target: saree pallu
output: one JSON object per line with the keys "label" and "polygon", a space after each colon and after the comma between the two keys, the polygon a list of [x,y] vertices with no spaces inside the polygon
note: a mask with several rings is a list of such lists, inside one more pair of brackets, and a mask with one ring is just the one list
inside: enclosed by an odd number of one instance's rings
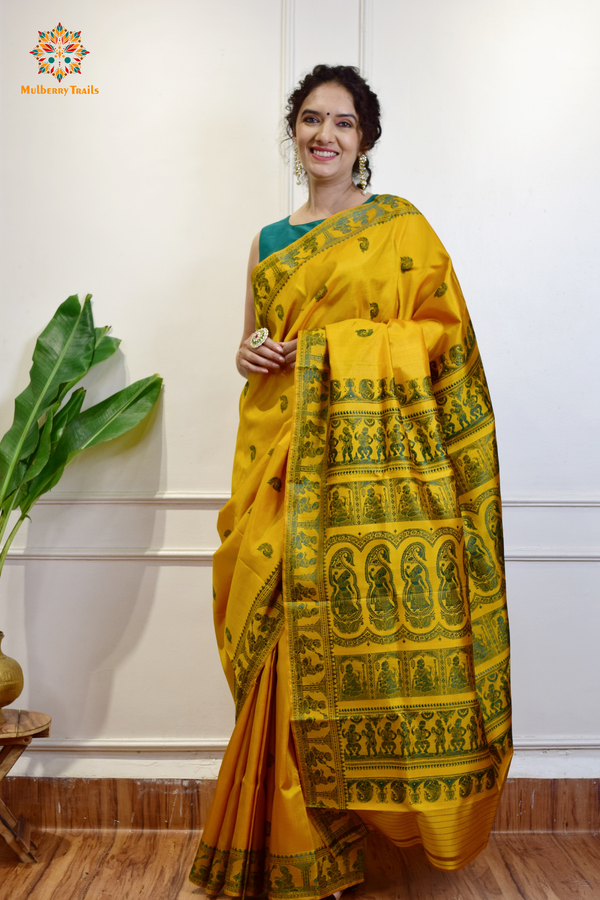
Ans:
{"label": "saree pallu", "polygon": [[408,201],[384,194],[373,202],[330,217],[296,242],[261,262],[252,273],[258,327],[268,326],[274,341],[299,339],[295,372],[287,375],[252,375],[242,392],[231,498],[218,517],[222,544],[214,559],[214,617],[221,659],[236,703],[236,725],[221,768],[215,797],[190,878],[209,893],[256,896],[318,898],[362,880],[365,835],[376,828],[401,847],[421,842],[432,864],[448,871],[469,863],[486,844],[511,758],[509,656],[498,467],[492,407],[472,326],[449,257],[423,216]]}

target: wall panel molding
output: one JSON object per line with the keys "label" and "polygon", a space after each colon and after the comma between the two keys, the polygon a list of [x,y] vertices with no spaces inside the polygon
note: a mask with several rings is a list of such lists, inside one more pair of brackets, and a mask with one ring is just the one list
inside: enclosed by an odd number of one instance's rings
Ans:
{"label": "wall panel molding", "polygon": [[502,503],[503,507],[510,508],[546,508],[550,507],[561,508],[600,508],[600,498],[575,496],[567,497],[557,497],[503,498]]}
{"label": "wall panel molding", "polygon": [[[141,494],[127,493],[111,494],[107,493],[87,494],[65,493],[51,493],[41,498],[38,502],[43,505],[97,504],[118,505],[144,505],[160,507],[181,506],[202,509],[218,509],[230,499],[230,492],[167,492]],[[600,508],[600,497],[583,497],[578,495],[553,497],[503,497],[503,507],[508,508]]]}
{"label": "wall panel molding", "polygon": [[595,562],[600,561],[600,548],[562,549],[538,549],[519,548],[505,552],[505,562],[558,562],[562,563],[585,562]]}
{"label": "wall panel molding", "polygon": [[[11,550],[7,556],[7,562],[17,562],[23,560],[74,561],[126,561],[141,562],[210,564],[217,548],[186,549],[168,548],[141,550],[137,549],[105,548],[38,548],[28,547],[23,549]],[[600,561],[600,549],[584,549],[516,549],[505,554],[505,562],[543,562],[576,563],[589,562],[594,563]]]}
{"label": "wall panel molding", "polygon": [[41,498],[38,503],[44,505],[119,505],[165,507],[173,508],[182,507],[197,509],[220,509],[230,498],[230,492],[161,492],[163,493],[133,494],[122,493],[118,494],[99,493],[95,494],[86,494],[52,493]]}
{"label": "wall panel molding", "polygon": [[115,562],[121,561],[134,562],[156,562],[161,564],[174,563],[188,563],[206,565],[210,565],[217,548],[204,548],[195,550],[170,548],[151,550],[125,549],[114,548],[26,548],[22,550],[11,550],[7,556],[7,562],[17,562],[22,560],[75,561],[92,561]]}
{"label": "wall panel molding", "polygon": [[362,75],[367,81],[371,81],[372,73],[373,23],[373,11],[372,0],[359,0],[359,68]]}
{"label": "wall panel molding", "polygon": [[[281,0],[281,41],[280,64],[280,108],[283,114],[287,99],[295,84],[295,45],[296,41],[295,26],[295,0]],[[281,194],[282,216],[289,216],[293,212],[294,200],[294,175],[291,163],[286,163],[285,152],[282,146],[281,178]]]}
{"label": "wall panel molding", "polygon": [[[214,522],[217,512],[230,500],[230,493],[225,491],[173,492],[129,493],[50,493],[39,501],[43,507],[80,507],[83,511],[87,506],[99,508],[85,518],[87,531],[61,530],[54,539],[60,546],[44,546],[30,534],[31,545],[12,547],[7,560],[14,563],[29,560],[70,561],[122,561],[173,564],[209,565],[216,550]],[[600,547],[595,536],[598,530],[596,509],[600,509],[600,498],[577,495],[554,496],[506,497],[504,504],[511,526],[507,531],[508,544],[506,558],[507,563],[596,563],[600,561]],[[114,546],[97,546],[95,529],[89,525],[104,509],[111,522],[116,512],[110,513],[114,506],[130,518],[123,519],[120,512],[118,521],[125,523],[113,537]],[[151,517],[160,512],[170,524],[161,537],[156,534],[152,547],[152,538],[146,534]],[[194,513],[195,538],[180,524],[188,520],[178,518],[178,510],[182,516]],[[551,514],[553,518],[551,527],[544,521]]]}

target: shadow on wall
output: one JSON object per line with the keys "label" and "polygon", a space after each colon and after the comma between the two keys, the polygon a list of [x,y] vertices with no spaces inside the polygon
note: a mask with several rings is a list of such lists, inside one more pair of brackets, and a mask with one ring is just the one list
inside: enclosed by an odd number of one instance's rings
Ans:
{"label": "shadow on wall", "polygon": [[[84,502],[87,495],[111,494],[156,493],[166,464],[162,397],[148,417],[132,431],[106,445],[99,445],[82,454],[65,474],[56,492],[78,497],[73,503],[39,505],[33,509],[24,552],[54,554],[56,558],[17,563],[24,566],[23,593],[26,657],[23,661],[30,708],[46,711],[53,716],[52,738],[89,740],[103,736],[113,705],[113,697],[120,667],[135,651],[145,632],[155,598],[160,566],[134,558],[164,543],[165,512],[150,505]],[[129,383],[123,356],[118,352],[104,378],[87,379],[86,407]],[[138,685],[132,706],[146,708],[148,697],[140,698]],[[117,717],[122,717],[128,698],[119,697]],[[115,723],[111,720],[110,731],[114,733]]]}

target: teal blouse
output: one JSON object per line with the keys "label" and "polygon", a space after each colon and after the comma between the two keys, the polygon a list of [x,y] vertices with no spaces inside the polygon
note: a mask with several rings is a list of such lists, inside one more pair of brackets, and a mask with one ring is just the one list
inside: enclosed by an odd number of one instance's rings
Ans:
{"label": "teal blouse", "polygon": [[[324,220],[319,220],[308,223],[293,225],[289,224],[289,216],[283,219],[262,228],[259,239],[259,262],[268,256],[285,248],[310,231]],[[364,203],[368,203],[373,201],[379,196],[375,194]]]}

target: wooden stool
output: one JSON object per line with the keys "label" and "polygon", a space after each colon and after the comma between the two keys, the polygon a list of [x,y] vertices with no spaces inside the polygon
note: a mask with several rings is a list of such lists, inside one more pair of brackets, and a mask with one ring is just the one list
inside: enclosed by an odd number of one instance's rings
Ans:
{"label": "wooden stool", "polygon": [[[49,737],[51,717],[42,713],[11,709],[3,709],[6,721],[0,725],[0,782],[6,777],[16,762],[34,737]],[[31,824],[21,815],[17,819],[0,798],[0,834],[23,863],[38,862],[31,849],[38,849],[31,839]]]}

